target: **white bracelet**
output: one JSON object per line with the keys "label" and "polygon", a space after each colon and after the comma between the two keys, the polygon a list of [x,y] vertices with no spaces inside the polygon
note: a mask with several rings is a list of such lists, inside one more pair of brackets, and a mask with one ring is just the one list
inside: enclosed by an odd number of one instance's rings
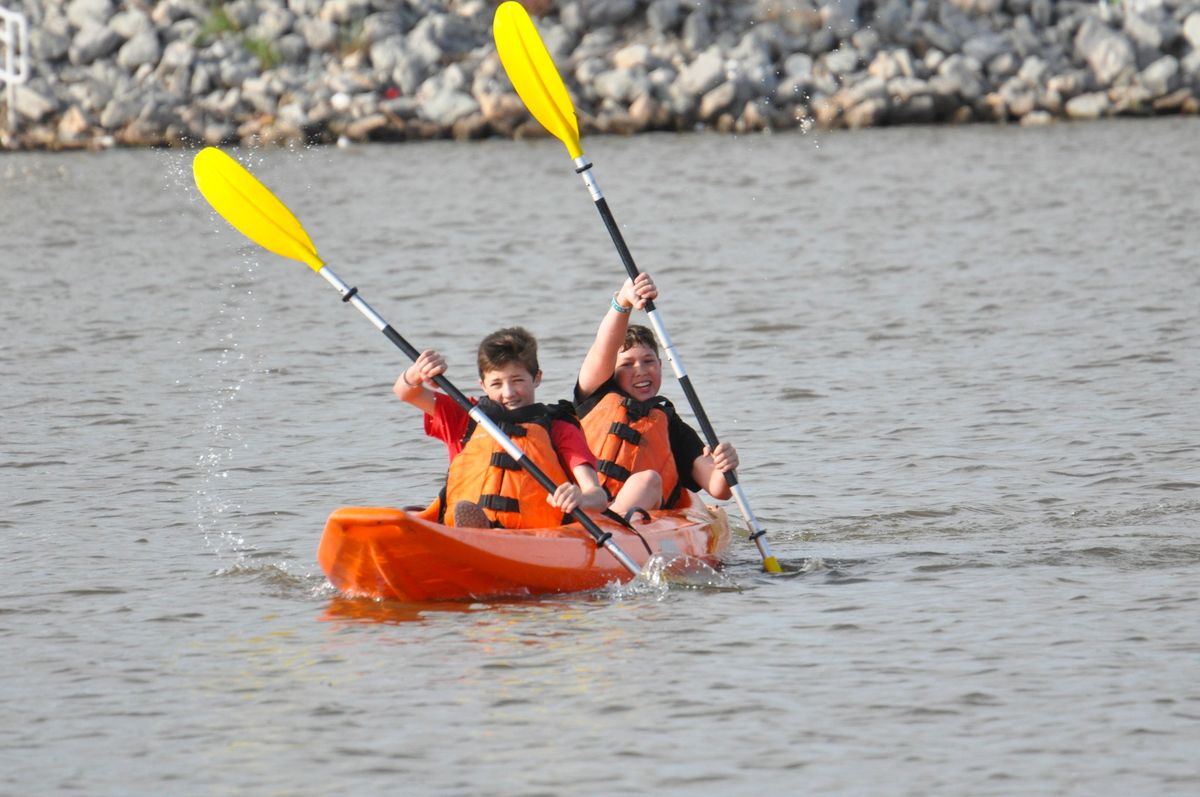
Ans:
{"label": "white bracelet", "polygon": [[619,304],[617,300],[618,292],[614,292],[611,302],[612,309],[621,314],[630,314],[632,307],[627,308]]}

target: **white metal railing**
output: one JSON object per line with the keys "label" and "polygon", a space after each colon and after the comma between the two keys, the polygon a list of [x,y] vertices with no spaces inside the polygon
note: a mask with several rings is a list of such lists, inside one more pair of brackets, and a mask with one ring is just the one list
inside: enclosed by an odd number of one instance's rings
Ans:
{"label": "white metal railing", "polygon": [[29,63],[28,24],[25,15],[18,11],[13,11],[0,7],[0,46],[3,50],[3,57],[0,61],[0,82],[4,82],[7,88],[6,101],[8,116],[8,129],[10,133],[15,132],[16,120],[15,94],[17,85],[25,83],[29,76]]}

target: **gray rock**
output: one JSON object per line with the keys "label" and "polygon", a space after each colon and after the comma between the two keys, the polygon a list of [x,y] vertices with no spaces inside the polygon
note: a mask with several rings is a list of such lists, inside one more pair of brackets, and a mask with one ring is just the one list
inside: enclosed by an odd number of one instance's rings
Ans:
{"label": "gray rock", "polygon": [[981,64],[986,65],[993,59],[1003,54],[1008,54],[1014,52],[1010,36],[1000,33],[989,32],[974,36],[963,43],[961,51],[963,55],[973,58]]}
{"label": "gray rock", "polygon": [[480,111],[480,107],[478,102],[470,96],[462,92],[456,91],[450,91],[438,94],[421,106],[421,116],[428,120],[445,127],[450,126],[455,122]]}
{"label": "gray rock", "polygon": [[727,81],[705,93],[701,99],[699,107],[699,115],[702,120],[711,121],[731,107],[737,99],[739,91],[737,83],[733,81]]}
{"label": "gray rock", "polygon": [[842,101],[847,107],[860,104],[875,99],[887,99],[889,94],[887,81],[877,77],[869,76],[862,80],[844,89],[842,93]]}
{"label": "gray rock", "polygon": [[587,0],[582,5],[587,25],[592,28],[619,25],[628,20],[638,8],[637,0]]}
{"label": "gray rock", "polygon": [[1138,75],[1138,81],[1154,98],[1166,96],[1180,87],[1180,65],[1178,59],[1170,55],[1166,55],[1152,63]]}
{"label": "gray rock", "polygon": [[1097,119],[1106,114],[1111,106],[1106,92],[1093,92],[1074,97],[1067,101],[1065,109],[1066,113],[1069,118],[1080,120],[1092,120]]}
{"label": "gray rock", "polygon": [[867,68],[868,74],[888,80],[900,77],[917,77],[917,68],[910,53],[902,48],[878,53]]}
{"label": "gray rock", "polygon": [[1021,127],[1044,127],[1052,125],[1055,121],[1053,115],[1047,111],[1043,110],[1035,110],[1021,117],[1020,121]]}
{"label": "gray rock", "polygon": [[928,45],[945,53],[956,52],[960,49],[961,39],[954,35],[948,30],[933,22],[923,22],[918,29],[918,34]]}
{"label": "gray rock", "polygon": [[820,60],[831,74],[841,76],[848,75],[858,71],[861,59],[858,51],[852,46],[847,44],[821,56]]}
{"label": "gray rock", "polygon": [[112,0],[71,0],[66,6],[66,17],[71,26],[76,29],[82,29],[89,26],[98,25],[105,25],[115,12]]}
{"label": "gray rock", "polygon": [[376,13],[365,18],[362,23],[361,36],[366,43],[371,44],[397,34],[407,34],[418,20],[418,16],[407,7],[401,9]]}
{"label": "gray rock", "polygon": [[1004,4],[1002,0],[950,0],[954,5],[967,14],[978,16],[984,16],[996,13]]}
{"label": "gray rock", "polygon": [[189,90],[192,97],[202,97],[208,94],[216,87],[217,73],[215,66],[211,64],[198,64],[193,70]]}
{"label": "gray rock", "polygon": [[1052,0],[1032,0],[1030,4],[1029,15],[1036,25],[1041,28],[1048,28],[1053,17],[1053,4]]}
{"label": "gray rock", "polygon": [[646,17],[651,29],[660,34],[672,33],[679,25],[683,17],[683,9],[679,0],[652,0],[646,11]]}
{"label": "gray rock", "polygon": [[712,29],[707,15],[702,8],[692,12],[684,22],[682,38],[687,51],[694,53],[701,52],[710,46],[714,40]]}
{"label": "gray rock", "polygon": [[948,81],[952,91],[969,104],[981,99],[986,89],[981,78],[981,70],[978,62],[956,54],[947,58],[938,68],[938,77]]}
{"label": "gray rock", "polygon": [[1046,81],[1046,91],[1058,94],[1064,98],[1070,98],[1092,90],[1094,86],[1094,78],[1090,70],[1072,70],[1061,74],[1053,76]]}
{"label": "gray rock", "polygon": [[257,112],[263,114],[274,114],[277,110],[277,97],[271,93],[269,82],[266,78],[260,76],[247,79],[242,85],[242,100],[249,105]]}
{"label": "gray rock", "polygon": [[1119,76],[1132,74],[1136,68],[1136,59],[1133,47],[1128,38],[1121,33],[1111,29],[1094,17],[1088,17],[1074,38],[1075,55],[1088,63],[1099,82],[1103,85],[1111,85]]}
{"label": "gray rock", "polygon": [[436,95],[451,93],[461,93],[468,94],[471,83],[471,77],[464,68],[462,63],[454,64],[431,76],[421,85],[415,95],[417,100],[423,103],[432,100]]}
{"label": "gray rock", "polygon": [[852,129],[871,127],[881,124],[887,117],[890,110],[890,105],[887,97],[872,97],[845,109],[843,116],[846,126]]}
{"label": "gray rock", "polygon": [[544,27],[541,31],[543,41],[555,62],[559,63],[569,59],[578,40],[575,34],[563,25],[551,25]]}
{"label": "gray rock", "polygon": [[596,77],[592,84],[592,88],[598,97],[626,105],[630,103],[637,97],[649,93],[651,88],[649,81],[644,71],[625,69],[614,69],[605,72]]}
{"label": "gray rock", "polygon": [[319,11],[321,18],[339,25],[345,25],[360,21],[371,11],[372,3],[368,0],[324,0]]}
{"label": "gray rock", "polygon": [[406,56],[405,40],[403,34],[394,34],[372,44],[369,49],[369,58],[374,69],[381,72],[392,72]]}
{"label": "gray rock", "polygon": [[651,52],[647,45],[638,43],[625,46],[612,54],[612,62],[615,68],[627,70],[639,67],[649,70],[655,66],[651,61]]}
{"label": "gray rock", "polygon": [[1186,75],[1194,82],[1200,82],[1200,50],[1193,50],[1184,57],[1180,64],[1182,72]]}
{"label": "gray rock", "polygon": [[184,41],[174,41],[164,46],[159,64],[165,69],[190,68],[196,60],[195,48],[189,43]]}
{"label": "gray rock", "polygon": [[221,3],[221,8],[227,18],[240,30],[245,30],[256,23],[261,13],[259,5],[253,0],[232,0]]}
{"label": "gray rock", "polygon": [[35,122],[40,122],[58,109],[60,104],[52,94],[46,93],[30,85],[16,85],[14,92],[14,108],[17,115],[23,119]]}
{"label": "gray rock", "polygon": [[1049,74],[1049,66],[1043,59],[1037,56],[1031,56],[1025,59],[1017,73],[1019,78],[1034,86],[1044,84]]}
{"label": "gray rock", "polygon": [[326,20],[310,18],[303,18],[295,26],[298,33],[302,35],[308,48],[317,51],[331,51],[336,47],[338,40],[338,30],[335,24]]}
{"label": "gray rock", "polygon": [[719,47],[713,46],[706,50],[694,61],[681,71],[678,84],[686,92],[694,96],[700,96],[717,87],[726,79],[725,59]]}
{"label": "gray rock", "polygon": [[115,98],[108,103],[101,114],[99,120],[101,126],[110,131],[119,129],[136,119],[143,110],[144,102],[141,98],[131,95],[125,95]]}
{"label": "gray rock", "polygon": [[989,81],[994,85],[1002,83],[1008,78],[1016,74],[1021,64],[1015,52],[1004,52],[994,57],[987,63],[986,74]]}
{"label": "gray rock", "polygon": [[137,34],[126,42],[120,49],[117,56],[117,64],[124,68],[133,70],[145,64],[153,66],[157,64],[161,54],[161,50],[156,32],[152,30],[147,30]]}
{"label": "gray rock", "polygon": [[51,62],[60,60],[67,55],[71,44],[71,38],[67,33],[39,28],[32,28],[29,33],[29,42],[33,59],[37,62]]}
{"label": "gray rock", "polygon": [[1000,89],[998,93],[1003,101],[1009,115],[1017,118],[1021,118],[1034,110],[1037,105],[1038,95],[1033,85],[1019,78],[1015,78],[1006,82]]}
{"label": "gray rock", "polygon": [[872,60],[876,54],[880,49],[882,42],[881,38],[877,32],[871,28],[866,28],[856,31],[851,38],[851,43],[855,50],[859,52],[861,58],[864,62]]}
{"label": "gray rock", "polygon": [[651,85],[657,92],[660,96],[665,96],[667,88],[673,84],[678,77],[678,73],[671,66],[662,66],[652,71],[647,75]]}
{"label": "gray rock", "polygon": [[784,62],[784,73],[789,76],[796,77],[808,77],[812,75],[815,61],[812,56],[806,53],[797,53],[789,56]]}
{"label": "gray rock", "polygon": [[1183,36],[1194,50],[1200,50],[1200,11],[1196,11],[1188,15],[1183,22],[1182,31]]}
{"label": "gray rock", "polygon": [[886,92],[895,104],[906,104],[917,97],[930,95],[932,91],[927,81],[911,77],[895,77],[886,81]]}
{"label": "gray rock", "polygon": [[269,42],[275,42],[284,35],[291,31],[296,21],[295,16],[289,11],[284,8],[273,6],[267,6],[263,10],[254,25],[245,30],[248,37]]}
{"label": "gray rock", "polygon": [[465,54],[482,43],[468,21],[462,17],[448,14],[433,14],[422,18],[408,35],[408,44],[414,47],[433,46],[443,53],[453,56]]}
{"label": "gray rock", "polygon": [[116,50],[124,42],[119,34],[103,25],[89,24],[77,32],[68,51],[68,56],[71,63],[77,65],[91,64],[98,59],[106,57]]}
{"label": "gray rock", "polygon": [[1011,35],[1012,47],[1021,58],[1027,58],[1034,55],[1040,55],[1043,51],[1043,43],[1039,31],[1035,29],[1034,24],[1029,16],[1023,15],[1014,19]]}
{"label": "gray rock", "polygon": [[858,28],[859,0],[821,0],[820,13],[823,26],[830,31],[839,39],[848,39]]}
{"label": "gray rock", "polygon": [[908,44],[911,38],[910,13],[909,3],[904,0],[888,0],[882,6],[876,9],[873,25],[884,41],[900,44]]}
{"label": "gray rock", "polygon": [[124,39],[129,40],[140,34],[156,31],[156,27],[149,15],[139,10],[121,11],[110,18],[107,25]]}
{"label": "gray rock", "polygon": [[1161,54],[1164,40],[1163,29],[1154,21],[1140,14],[1126,14],[1123,24],[1123,30],[1128,36],[1134,47],[1137,54],[1137,63],[1141,65],[1147,65]]}
{"label": "gray rock", "polygon": [[285,63],[300,63],[306,60],[309,51],[307,43],[302,35],[295,33],[288,33],[279,38],[275,45],[276,50],[279,54],[281,61]]}

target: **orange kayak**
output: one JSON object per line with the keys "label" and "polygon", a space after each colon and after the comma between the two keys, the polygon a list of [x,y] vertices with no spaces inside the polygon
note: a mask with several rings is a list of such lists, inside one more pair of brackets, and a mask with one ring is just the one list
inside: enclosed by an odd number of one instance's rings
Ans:
{"label": "orange kayak", "polygon": [[[342,507],[329,517],[319,546],[318,561],[333,585],[345,594],[413,602],[576,592],[601,588],[613,582],[629,581],[632,575],[578,525],[524,530],[459,528],[438,524],[434,508],[415,513],[393,508]],[[725,510],[695,503],[686,509],[653,512],[648,523],[634,517],[634,532],[602,516],[593,516],[626,554],[642,567],[653,553],[670,559],[681,556],[695,557],[712,566],[719,565],[731,538]]]}

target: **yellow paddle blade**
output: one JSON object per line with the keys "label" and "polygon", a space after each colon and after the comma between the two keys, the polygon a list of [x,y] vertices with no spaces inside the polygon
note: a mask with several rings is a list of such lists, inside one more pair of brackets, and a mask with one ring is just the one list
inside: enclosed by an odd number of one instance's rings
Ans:
{"label": "yellow paddle blade", "polygon": [[524,7],[514,0],[509,0],[498,7],[494,19],[494,36],[500,59],[517,93],[537,121],[565,145],[573,160],[583,155],[575,110],[562,79],[550,55]]}
{"label": "yellow paddle blade", "polygon": [[272,252],[286,258],[303,262],[318,272],[324,265],[308,235],[294,215],[259,180],[227,154],[217,148],[207,147],[197,154],[193,163],[194,179],[201,193],[218,214],[249,239]]}

